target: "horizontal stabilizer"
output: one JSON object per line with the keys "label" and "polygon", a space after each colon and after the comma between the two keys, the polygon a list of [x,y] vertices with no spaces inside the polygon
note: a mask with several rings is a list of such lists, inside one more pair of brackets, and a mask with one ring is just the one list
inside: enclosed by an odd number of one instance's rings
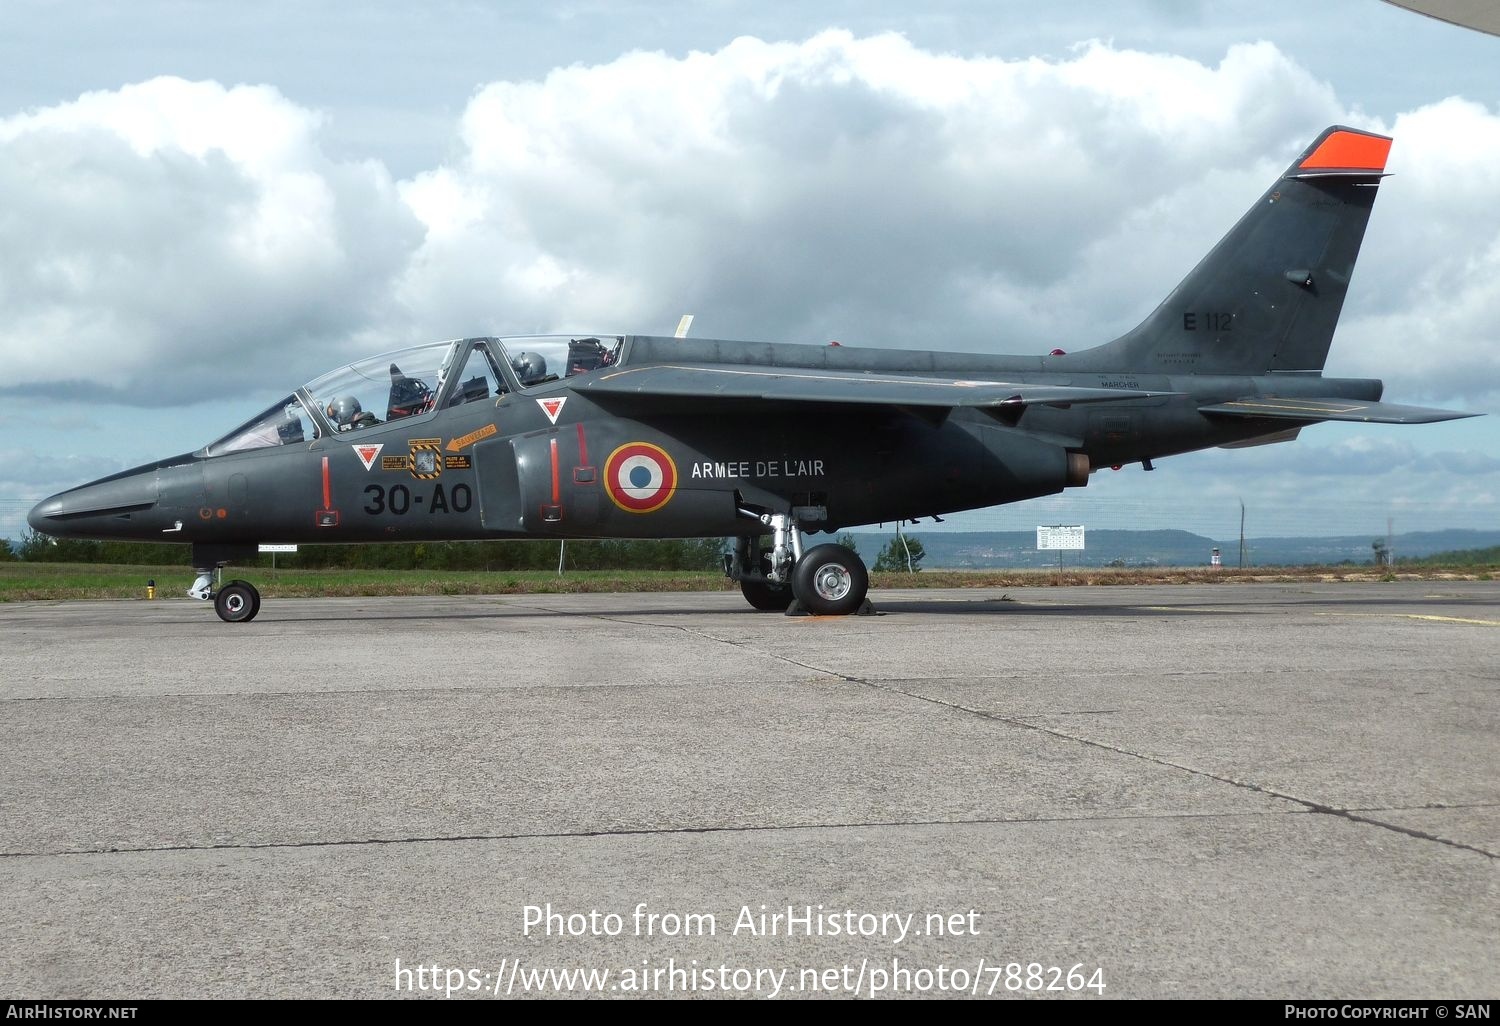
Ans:
{"label": "horizontal stabilizer", "polygon": [[1276,432],[1248,439],[1220,444],[1219,449],[1236,449],[1256,447],[1265,445],[1287,443],[1296,440],[1303,428],[1299,426],[1284,429]]}
{"label": "horizontal stabilizer", "polygon": [[1038,404],[1062,405],[1147,398],[1170,393],[1135,390],[1063,386],[821,369],[732,367],[709,365],[655,365],[624,368],[573,383],[574,390],[595,399],[639,397],[718,399],[933,407],[1011,410]]}
{"label": "horizontal stabilizer", "polygon": [[1396,424],[1424,424],[1474,417],[1480,414],[1362,400],[1335,398],[1252,397],[1200,407],[1202,413],[1223,416],[1293,420],[1311,422],[1327,421]]}

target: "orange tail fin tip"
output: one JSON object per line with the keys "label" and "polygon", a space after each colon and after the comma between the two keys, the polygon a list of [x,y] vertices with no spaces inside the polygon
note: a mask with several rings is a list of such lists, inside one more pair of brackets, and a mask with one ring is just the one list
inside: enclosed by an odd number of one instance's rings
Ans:
{"label": "orange tail fin tip", "polygon": [[1383,171],[1392,142],[1391,138],[1347,130],[1338,130],[1329,135],[1298,167],[1303,170],[1336,169]]}

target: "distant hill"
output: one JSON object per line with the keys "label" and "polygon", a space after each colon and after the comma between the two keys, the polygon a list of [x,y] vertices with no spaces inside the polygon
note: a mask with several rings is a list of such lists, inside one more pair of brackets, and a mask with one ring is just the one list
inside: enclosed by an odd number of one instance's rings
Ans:
{"label": "distant hill", "polygon": [[[1238,566],[1238,539],[1217,541],[1191,532],[1176,530],[1098,530],[1087,530],[1085,551],[1061,553],[1063,566],[1106,566],[1118,560],[1129,566],[1207,566],[1213,549],[1218,546],[1225,566]],[[1037,551],[1035,531],[991,532],[922,531],[920,525],[906,530],[909,536],[920,537],[927,554],[923,566],[932,569],[979,569],[1059,566],[1059,553]],[[1246,539],[1246,566],[1369,563],[1373,560],[1372,542],[1377,534],[1335,537],[1279,537]],[[1398,559],[1500,545],[1500,531],[1446,530],[1393,535],[1392,549]],[[870,562],[894,534],[889,530],[880,533],[853,531],[861,555]]]}

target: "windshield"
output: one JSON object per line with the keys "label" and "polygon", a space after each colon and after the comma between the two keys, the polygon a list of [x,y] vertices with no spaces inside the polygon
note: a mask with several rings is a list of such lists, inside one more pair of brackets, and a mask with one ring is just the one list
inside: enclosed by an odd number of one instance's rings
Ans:
{"label": "windshield", "polygon": [[274,404],[268,409],[205,448],[204,454],[209,456],[279,445],[300,443],[318,437],[316,423],[308,414],[300,398],[292,394]]}

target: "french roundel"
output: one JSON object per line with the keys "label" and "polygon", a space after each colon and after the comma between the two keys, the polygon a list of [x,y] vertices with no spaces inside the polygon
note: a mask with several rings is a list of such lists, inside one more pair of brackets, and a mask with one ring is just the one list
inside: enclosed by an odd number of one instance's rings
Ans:
{"label": "french roundel", "polygon": [[671,457],[661,448],[644,442],[631,442],[616,448],[607,459],[604,469],[606,490],[614,503],[627,512],[641,514],[654,512],[666,504],[674,494],[677,481],[677,470]]}

